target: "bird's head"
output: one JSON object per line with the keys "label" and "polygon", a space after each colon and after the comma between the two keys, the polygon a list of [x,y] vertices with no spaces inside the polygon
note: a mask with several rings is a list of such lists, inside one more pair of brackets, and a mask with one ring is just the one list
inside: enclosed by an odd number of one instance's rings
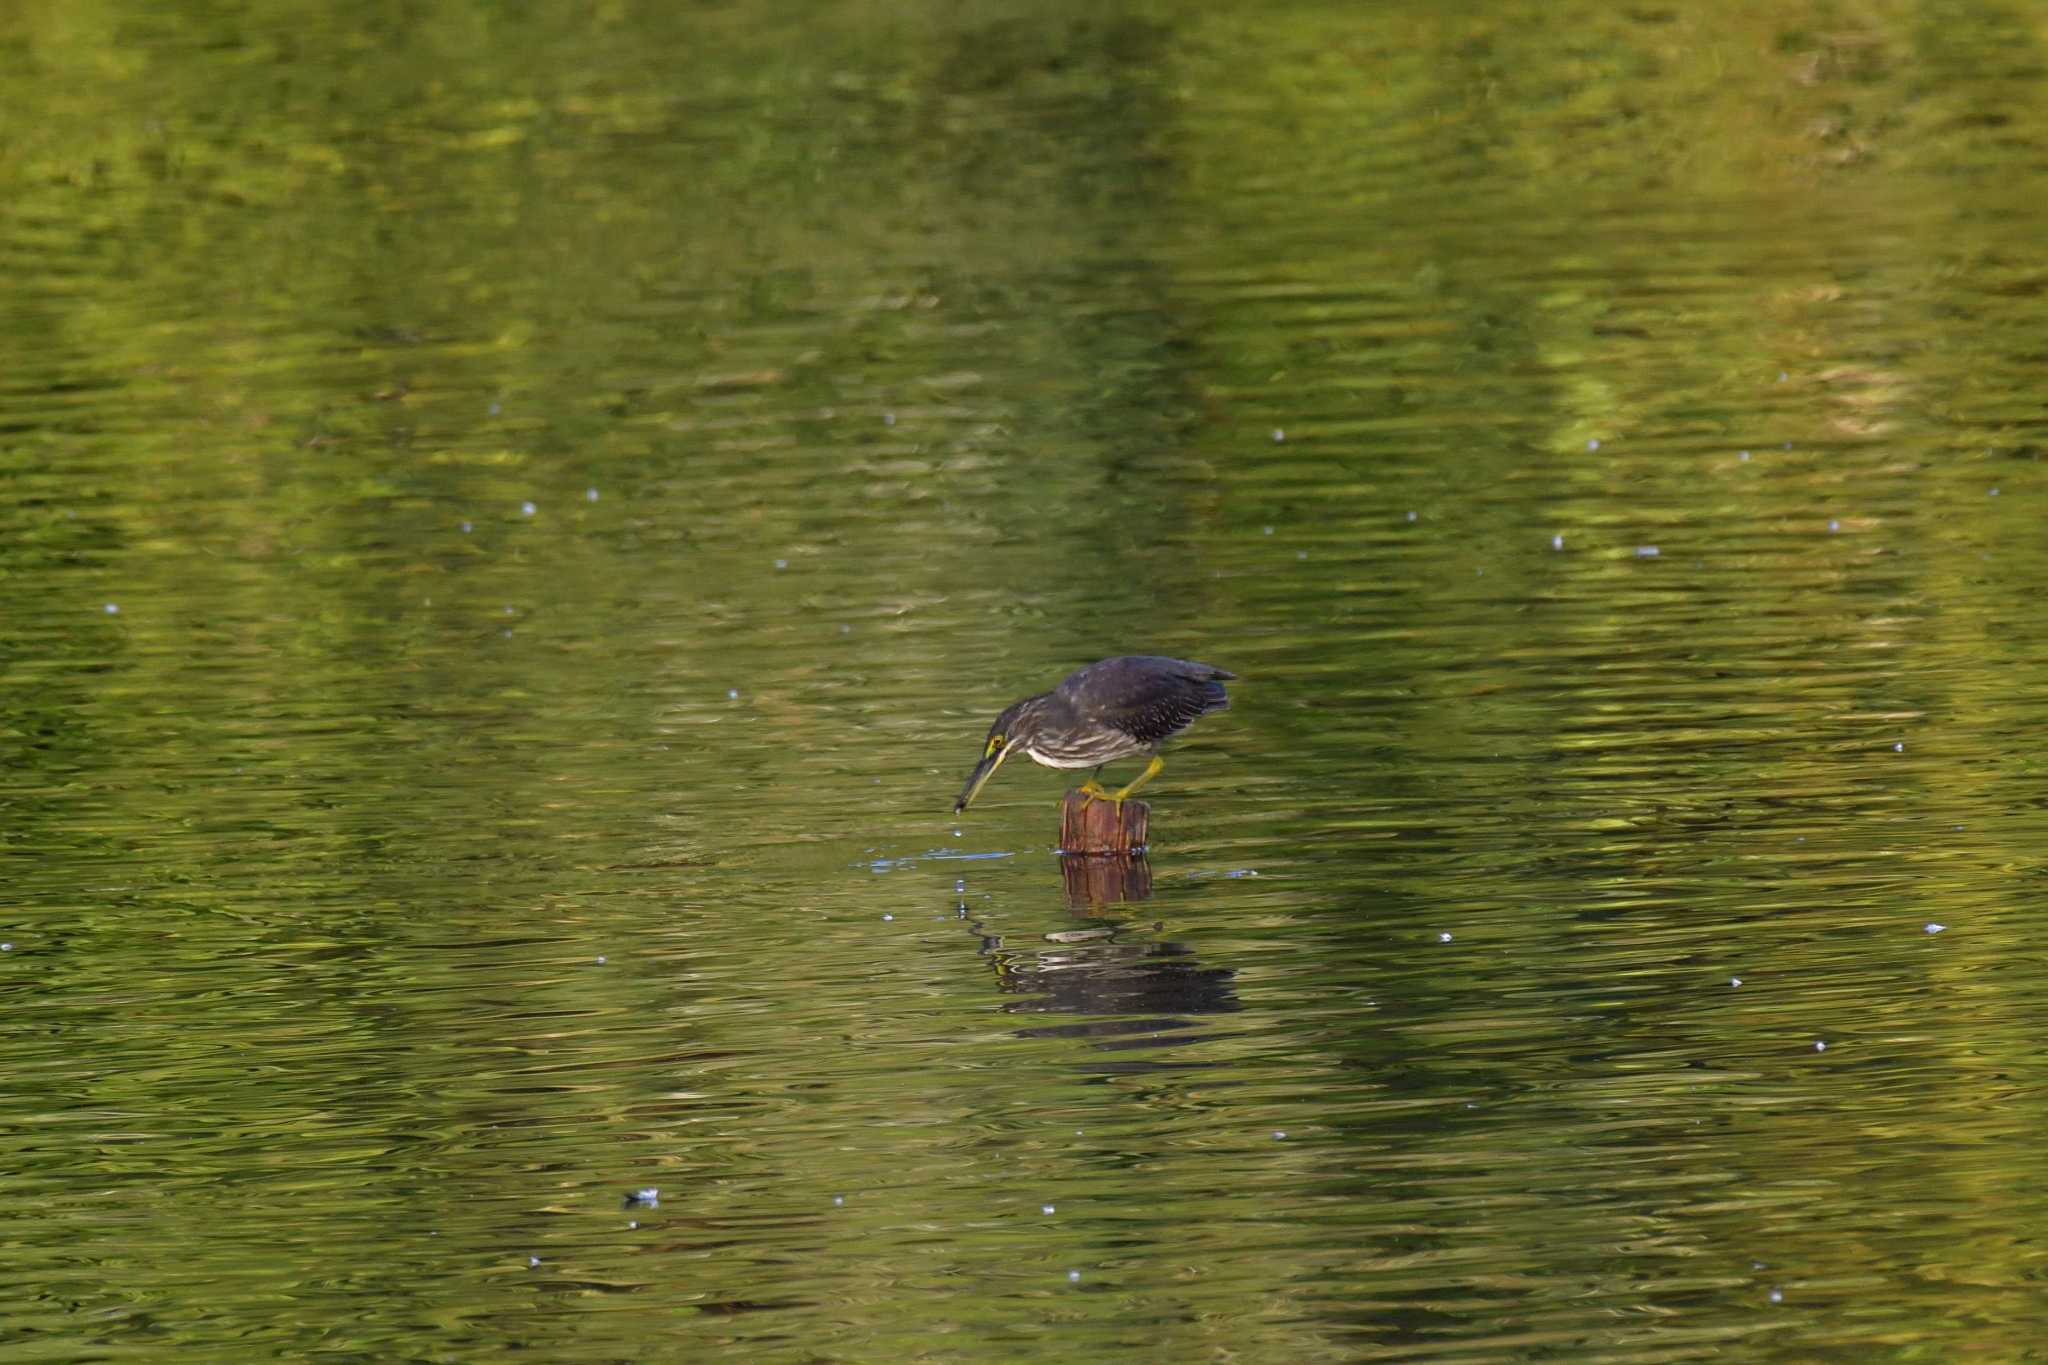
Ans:
{"label": "bird's head", "polygon": [[1042,722],[1044,696],[1024,699],[1005,709],[992,724],[985,739],[982,756],[971,773],[954,808],[956,814],[965,810],[1003,761],[1012,751],[1027,748]]}

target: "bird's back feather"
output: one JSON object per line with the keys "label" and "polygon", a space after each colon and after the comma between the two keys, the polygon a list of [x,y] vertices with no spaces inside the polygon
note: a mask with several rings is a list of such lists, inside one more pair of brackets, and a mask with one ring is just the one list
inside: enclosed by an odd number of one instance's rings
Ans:
{"label": "bird's back feather", "polygon": [[1202,715],[1229,707],[1229,699],[1222,682],[1236,676],[1228,671],[1202,663],[1159,656],[1124,656],[1089,665],[1068,676],[1056,690],[1062,699],[1082,715],[1120,730],[1144,745],[1154,745],[1186,728]]}

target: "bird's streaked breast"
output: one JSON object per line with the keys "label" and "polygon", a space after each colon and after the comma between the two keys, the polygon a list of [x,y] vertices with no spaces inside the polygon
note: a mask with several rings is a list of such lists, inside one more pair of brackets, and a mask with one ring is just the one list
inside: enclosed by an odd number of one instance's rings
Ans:
{"label": "bird's streaked breast", "polygon": [[1131,736],[1112,729],[1092,731],[1084,740],[1072,741],[1056,736],[1043,736],[1032,739],[1026,750],[1027,755],[1041,765],[1058,768],[1092,767],[1115,759],[1145,752],[1148,746]]}

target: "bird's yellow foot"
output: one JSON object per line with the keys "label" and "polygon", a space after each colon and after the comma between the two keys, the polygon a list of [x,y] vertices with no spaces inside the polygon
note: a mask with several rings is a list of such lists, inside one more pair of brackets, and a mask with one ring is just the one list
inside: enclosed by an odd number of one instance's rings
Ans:
{"label": "bird's yellow foot", "polygon": [[1118,807],[1119,815],[1122,801],[1122,793],[1112,793],[1103,788],[1095,779],[1091,778],[1078,789],[1084,797],[1080,808],[1085,811],[1090,804],[1097,800],[1110,800]]}
{"label": "bird's yellow foot", "polygon": [[1146,768],[1134,779],[1113,793],[1101,792],[1103,798],[1115,801],[1120,809],[1122,802],[1139,788],[1147,783],[1163,769],[1163,761],[1155,754],[1151,758]]}

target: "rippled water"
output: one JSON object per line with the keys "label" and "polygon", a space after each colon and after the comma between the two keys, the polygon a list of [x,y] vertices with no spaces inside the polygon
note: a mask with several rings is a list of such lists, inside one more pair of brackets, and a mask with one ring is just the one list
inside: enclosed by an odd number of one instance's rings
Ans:
{"label": "rippled water", "polygon": [[[2040,402],[2043,28],[2024,7],[1677,12],[1550,6],[877,8],[487,9],[388,14],[37,5],[8,21],[0,337],[0,1044],[6,1358],[691,1359],[902,1361],[2014,1358],[2038,1339],[2046,962],[2026,926],[2043,877],[2039,746],[2048,701]],[[1088,659],[1136,650],[1205,658],[1241,675],[1151,786],[1153,853],[1138,867],[1064,866],[1052,851],[1061,774],[1009,764],[964,817],[949,811],[991,716]]]}

